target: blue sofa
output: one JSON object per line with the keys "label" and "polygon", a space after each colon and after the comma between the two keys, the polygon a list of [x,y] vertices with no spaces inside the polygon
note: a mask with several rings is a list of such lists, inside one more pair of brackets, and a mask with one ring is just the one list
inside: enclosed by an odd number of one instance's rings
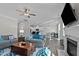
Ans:
{"label": "blue sofa", "polygon": [[18,42],[18,40],[14,38],[11,37],[14,35],[0,35],[0,49],[2,49],[8,47],[17,42]]}
{"label": "blue sofa", "polygon": [[35,48],[38,48],[43,47],[43,42],[44,44],[43,40],[44,42],[44,35],[29,35],[29,37],[26,37],[25,41],[31,42],[35,42],[36,44],[35,43]]}

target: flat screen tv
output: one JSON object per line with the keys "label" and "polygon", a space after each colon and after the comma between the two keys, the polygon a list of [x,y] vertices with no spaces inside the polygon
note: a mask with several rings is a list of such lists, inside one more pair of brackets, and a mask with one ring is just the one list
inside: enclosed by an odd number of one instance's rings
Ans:
{"label": "flat screen tv", "polygon": [[74,11],[72,8],[73,7],[69,4],[71,3],[66,3],[62,13],[61,16],[62,19],[65,26],[66,26],[73,23],[75,20],[76,22],[76,19]]}

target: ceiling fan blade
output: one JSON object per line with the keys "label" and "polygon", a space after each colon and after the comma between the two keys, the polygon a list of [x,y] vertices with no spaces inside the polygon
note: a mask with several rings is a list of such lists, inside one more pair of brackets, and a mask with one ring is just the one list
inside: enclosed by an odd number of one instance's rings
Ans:
{"label": "ceiling fan blade", "polygon": [[15,9],[17,10],[16,11],[24,13],[23,12],[23,11]]}
{"label": "ceiling fan blade", "polygon": [[22,16],[25,15],[23,14],[25,13],[22,13],[18,15]]}
{"label": "ceiling fan blade", "polygon": [[29,15],[36,16],[35,14],[31,14]]}

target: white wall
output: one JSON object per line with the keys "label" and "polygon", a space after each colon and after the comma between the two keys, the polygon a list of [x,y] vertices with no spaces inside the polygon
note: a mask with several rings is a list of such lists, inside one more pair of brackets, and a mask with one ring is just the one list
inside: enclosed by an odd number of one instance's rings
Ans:
{"label": "white wall", "polygon": [[65,28],[65,32],[67,35],[76,36],[74,37],[79,37],[79,26],[75,26],[78,25],[79,25],[79,18],[78,14],[79,16],[78,12],[79,12],[78,6],[79,4],[73,4],[72,2],[71,6],[72,4],[73,9],[75,9],[76,16],[78,21],[74,24],[73,25],[73,26],[68,27],[70,28]]}
{"label": "white wall", "polygon": [[57,34],[58,27],[57,29],[58,25],[58,24],[60,21],[60,17],[56,17],[58,18],[54,18],[54,21],[53,19],[49,21],[43,22],[43,23],[39,25],[41,30],[43,33],[47,33],[56,32]]}
{"label": "white wall", "polygon": [[3,35],[13,34],[16,38],[17,36],[17,20],[4,17],[5,16],[0,16],[0,34]]}

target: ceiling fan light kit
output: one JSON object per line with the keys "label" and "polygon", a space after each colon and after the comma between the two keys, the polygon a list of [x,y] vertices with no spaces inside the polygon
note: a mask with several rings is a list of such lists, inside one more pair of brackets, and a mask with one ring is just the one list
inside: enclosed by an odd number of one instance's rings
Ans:
{"label": "ceiling fan light kit", "polygon": [[26,17],[30,18],[30,16],[37,16],[35,14],[31,14],[30,11],[30,9],[24,8],[24,10],[15,10],[17,11],[21,14],[18,14],[22,16],[28,16]]}

